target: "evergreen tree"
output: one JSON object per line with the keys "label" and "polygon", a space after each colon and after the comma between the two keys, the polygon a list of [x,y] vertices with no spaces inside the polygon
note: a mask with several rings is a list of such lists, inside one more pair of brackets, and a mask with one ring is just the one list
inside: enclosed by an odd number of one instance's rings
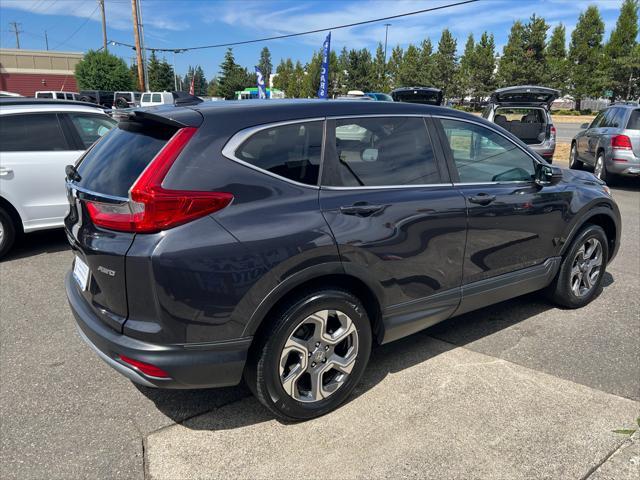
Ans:
{"label": "evergreen tree", "polygon": [[207,95],[211,97],[218,97],[219,93],[218,88],[219,88],[218,81],[217,77],[213,77],[210,81],[208,85],[207,91]]}
{"label": "evergreen tree", "polygon": [[476,99],[476,103],[479,103],[483,97],[487,97],[495,88],[495,69],[496,65],[495,52],[495,43],[493,34],[489,34],[485,31],[476,45],[474,51],[471,85],[471,89]]}
{"label": "evergreen tree", "polygon": [[442,89],[445,98],[456,95],[459,91],[455,83],[457,70],[456,55],[457,42],[448,29],[444,29],[438,44],[438,49],[434,57],[434,83],[436,87]]}
{"label": "evergreen tree", "polygon": [[422,42],[420,47],[419,70],[417,81],[418,86],[430,86],[433,84],[434,68],[433,48],[430,39],[427,38]]}
{"label": "evergreen tree", "polygon": [[283,59],[282,58],[276,69],[276,76],[274,77],[273,84],[274,88],[284,91],[286,96],[288,97],[287,87],[289,79],[289,77],[293,72],[289,70],[288,65],[290,62],[292,67],[292,64],[289,58],[288,62]]}
{"label": "evergreen tree", "polygon": [[638,71],[640,67],[634,57],[637,44],[636,38],[638,34],[638,11],[639,5],[638,0],[624,0],[614,29],[605,47],[602,65],[606,78],[607,89],[612,90],[614,99],[629,98],[633,90],[631,82],[633,78],[638,78]]}
{"label": "evergreen tree", "polygon": [[402,63],[399,70],[399,77],[400,83],[404,86],[416,86],[418,82],[420,74],[420,51],[411,43],[407,48],[404,54]]}
{"label": "evergreen tree", "polygon": [[457,84],[461,94],[461,103],[464,103],[464,97],[474,95],[474,86],[473,77],[474,71],[477,67],[475,58],[476,52],[475,39],[471,33],[468,36],[463,54],[460,59],[460,63],[457,75]]}
{"label": "evergreen tree", "polygon": [[93,50],[89,50],[75,68],[75,75],[79,88],[85,90],[97,90],[126,91],[134,89],[133,78],[129,69],[123,60],[105,51],[99,52]]}
{"label": "evergreen tree", "polygon": [[371,55],[368,49],[364,48],[360,50],[353,49],[349,51],[347,67],[348,83],[348,89],[351,90],[372,91],[372,87],[371,78],[372,80],[373,65]]}
{"label": "evergreen tree", "polygon": [[173,76],[174,74],[172,66],[164,59],[161,61],[157,58],[153,50],[148,63],[149,87],[150,91],[170,91],[174,89],[174,81]]}
{"label": "evergreen tree", "polygon": [[378,43],[374,60],[373,61],[373,66],[372,73],[373,77],[371,81],[374,91],[379,92],[389,92],[388,76],[386,70],[386,65],[382,43]]}
{"label": "evergreen tree", "polygon": [[388,62],[387,69],[389,77],[390,84],[390,88],[393,89],[403,86],[400,80],[400,70],[402,65],[403,59],[403,49],[398,45],[393,48]]}
{"label": "evergreen tree", "polygon": [[524,25],[519,21],[515,21],[512,26],[510,32],[507,42],[503,49],[503,54],[499,61],[498,79],[501,86],[508,86],[522,84],[522,78],[521,71],[523,59],[525,58],[525,45],[524,41],[525,29]]}
{"label": "evergreen tree", "polygon": [[260,59],[257,65],[263,75],[266,84],[268,85],[270,76],[273,69],[270,50],[266,46],[261,50]]}
{"label": "evergreen tree", "polygon": [[598,68],[600,63],[602,51],[602,39],[604,31],[604,23],[596,6],[590,6],[580,14],[577,24],[571,35],[569,54],[571,81],[570,89],[576,100],[576,108],[580,110],[580,102],[583,97],[597,97],[602,93],[603,80]]}
{"label": "evergreen tree", "polygon": [[538,85],[543,84],[547,74],[545,50],[547,31],[549,27],[544,19],[533,14],[528,22],[525,26],[523,34],[524,50],[525,55],[522,60],[520,70],[520,84]]}
{"label": "evergreen tree", "polygon": [[547,67],[547,78],[545,82],[547,86],[563,90],[566,88],[568,76],[568,68],[566,46],[566,31],[564,25],[560,24],[553,29],[551,37],[545,52]]}
{"label": "evergreen tree", "polygon": [[235,92],[241,90],[253,84],[246,69],[239,66],[235,61],[232,49],[228,48],[223,61],[220,67],[220,73],[218,77],[218,87],[217,89],[218,95],[227,99],[231,99],[235,98]]}
{"label": "evergreen tree", "polygon": [[348,83],[349,83],[348,73],[349,59],[349,55],[346,47],[343,47],[340,54],[337,58],[337,65],[335,81],[334,94],[338,95],[342,95],[346,94],[349,89]]}

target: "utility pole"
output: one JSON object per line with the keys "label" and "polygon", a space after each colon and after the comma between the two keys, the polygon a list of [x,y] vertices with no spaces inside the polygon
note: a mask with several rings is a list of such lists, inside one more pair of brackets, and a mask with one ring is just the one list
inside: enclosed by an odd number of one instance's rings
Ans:
{"label": "utility pole", "polygon": [[144,80],[145,91],[149,91],[149,80],[147,56],[147,51],[145,47],[144,36],[144,26],[142,17],[141,4],[141,0],[137,0],[137,15],[139,28],[140,46],[142,53],[143,58],[144,76]]}
{"label": "utility pole", "polygon": [[137,62],[138,78],[138,85],[139,91],[145,91],[144,87],[145,83],[144,72],[142,60],[142,53],[140,43],[137,0],[132,0],[132,12],[134,28],[134,35],[136,55]]}
{"label": "utility pole", "polygon": [[20,50],[20,43],[19,34],[23,32],[19,29],[20,23],[16,23],[15,21],[9,23],[13,28],[16,38],[16,48]]}
{"label": "utility pole", "polygon": [[385,29],[385,33],[384,54],[384,59],[382,77],[384,78],[386,74],[387,56],[387,47],[388,33],[388,29],[391,25],[390,23],[386,23],[385,25],[384,23]]}
{"label": "utility pole", "polygon": [[107,41],[106,24],[105,9],[104,4],[104,0],[98,0],[99,5],[101,10],[102,20],[103,45],[103,48],[106,53],[107,51]]}
{"label": "utility pole", "polygon": [[45,43],[46,45],[46,49],[47,51],[49,50],[48,37],[46,29],[44,32]]}

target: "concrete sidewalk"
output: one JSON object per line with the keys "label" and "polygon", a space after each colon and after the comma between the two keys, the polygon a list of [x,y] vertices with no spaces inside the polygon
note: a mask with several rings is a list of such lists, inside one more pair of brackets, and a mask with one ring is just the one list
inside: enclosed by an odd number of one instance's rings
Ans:
{"label": "concrete sidewalk", "polygon": [[285,425],[276,421],[251,397],[154,433],[146,438],[145,471],[153,479],[204,478],[418,478],[579,479],[607,466],[604,462],[629,438],[611,431],[622,428],[633,428],[640,409],[640,403],[613,395],[419,334],[379,349],[371,362],[362,385],[353,400],[329,415],[306,423]]}

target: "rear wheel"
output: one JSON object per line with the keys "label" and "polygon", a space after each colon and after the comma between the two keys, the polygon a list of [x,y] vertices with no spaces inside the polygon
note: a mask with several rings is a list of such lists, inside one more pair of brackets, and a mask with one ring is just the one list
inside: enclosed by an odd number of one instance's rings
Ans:
{"label": "rear wheel", "polygon": [[365,310],[360,301],[348,291],[328,289],[305,294],[279,311],[267,331],[262,333],[259,342],[253,350],[245,375],[248,384],[260,402],[279,418],[285,420],[306,420],[328,413],[343,403],[360,380],[368,362],[372,341],[370,324]]}
{"label": "rear wheel", "polygon": [[583,162],[580,161],[577,156],[577,151],[575,143],[571,145],[569,160],[569,167],[572,169],[580,170],[583,166]]}
{"label": "rear wheel", "polygon": [[594,175],[601,180],[606,182],[609,178],[608,177],[610,176],[607,171],[603,152],[600,152],[597,157],[596,162],[594,169]]}
{"label": "rear wheel", "polygon": [[16,226],[11,216],[2,208],[0,208],[0,259],[6,255],[13,245],[16,237],[17,231]]}
{"label": "rear wheel", "polygon": [[607,236],[600,226],[588,224],[576,237],[564,258],[556,278],[548,289],[551,299],[560,305],[569,308],[579,308],[591,302],[600,292],[609,254]]}

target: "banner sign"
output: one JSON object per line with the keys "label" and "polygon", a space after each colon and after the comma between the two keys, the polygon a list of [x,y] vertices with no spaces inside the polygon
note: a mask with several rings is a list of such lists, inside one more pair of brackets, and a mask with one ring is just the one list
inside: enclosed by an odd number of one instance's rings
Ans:
{"label": "banner sign", "polygon": [[331,33],[330,31],[323,44],[322,57],[322,61],[320,75],[320,85],[317,94],[318,98],[322,98],[324,99],[328,98],[329,72],[330,49]]}
{"label": "banner sign", "polygon": [[259,99],[266,99],[267,97],[264,78],[262,73],[259,68],[255,65],[255,72],[257,76],[257,80],[258,96]]}

